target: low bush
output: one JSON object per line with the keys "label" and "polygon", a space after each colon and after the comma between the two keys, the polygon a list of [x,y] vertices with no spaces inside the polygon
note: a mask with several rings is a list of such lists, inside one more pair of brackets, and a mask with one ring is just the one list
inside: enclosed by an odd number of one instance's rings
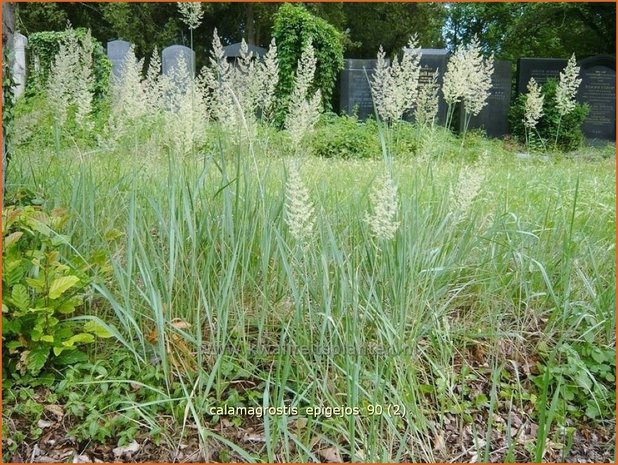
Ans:
{"label": "low bush", "polygon": [[379,156],[380,148],[376,126],[361,122],[356,117],[329,115],[324,117],[312,136],[310,143],[310,153],[317,156],[328,158],[370,158]]}
{"label": "low bush", "polygon": [[106,337],[110,335],[104,328],[92,319],[85,323],[72,320],[71,316],[76,314],[88,295],[87,287],[90,281],[88,271],[89,265],[79,268],[62,259],[61,249],[69,244],[68,237],[59,233],[69,217],[64,209],[54,209],[49,213],[39,206],[30,204],[23,206],[14,204],[3,209],[3,247],[2,280],[3,297],[2,312],[3,362],[3,381],[20,379],[23,383],[38,376],[46,366],[53,365],[58,366],[72,364],[87,357],[79,348],[94,341],[96,336]]}
{"label": "low bush", "polygon": [[[552,147],[564,151],[571,151],[577,149],[585,139],[581,127],[588,114],[590,108],[586,105],[578,103],[572,112],[561,118],[558,112],[555,99],[557,84],[556,80],[549,80],[542,87],[542,94],[544,95],[543,112],[535,131],[532,131],[530,143],[536,149],[548,148]],[[526,94],[520,94],[516,99],[511,109],[509,117],[512,135],[522,143],[525,143],[525,128],[523,123],[525,111]]]}

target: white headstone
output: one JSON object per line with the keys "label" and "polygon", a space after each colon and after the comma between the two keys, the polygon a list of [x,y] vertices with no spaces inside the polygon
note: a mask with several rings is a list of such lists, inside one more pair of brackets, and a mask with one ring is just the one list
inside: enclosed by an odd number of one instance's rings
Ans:
{"label": "white headstone", "polygon": [[195,52],[188,47],[180,45],[173,45],[162,50],[162,68],[163,74],[169,75],[176,66],[180,57],[182,56],[188,69],[194,71],[195,57]]}
{"label": "white headstone", "polygon": [[112,65],[112,74],[117,77],[120,77],[122,66],[126,55],[129,50],[131,43],[123,40],[114,40],[107,43],[107,55]]}
{"label": "white headstone", "polygon": [[15,84],[14,87],[14,98],[16,99],[22,96],[25,92],[26,80],[26,54],[27,38],[23,35],[19,33],[15,33],[13,37],[14,43],[15,56],[13,68],[13,76]]}

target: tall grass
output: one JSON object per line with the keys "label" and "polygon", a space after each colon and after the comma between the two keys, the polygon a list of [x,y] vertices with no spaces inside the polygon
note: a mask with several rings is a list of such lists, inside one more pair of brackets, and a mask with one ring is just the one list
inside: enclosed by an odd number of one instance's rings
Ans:
{"label": "tall grass", "polygon": [[[197,428],[205,459],[225,448],[238,460],[307,462],[323,459],[319,451],[335,447],[343,459],[362,461],[434,461],[443,458],[432,439],[445,428],[445,412],[457,416],[456,428],[463,430],[465,372],[486,380],[489,417],[514,400],[497,399],[501,370],[475,365],[469,355],[470,347],[486,348],[488,366],[503,367],[537,352],[537,345],[576,341],[587,330],[599,344],[612,345],[614,330],[614,167],[608,162],[517,160],[495,143],[468,139],[468,151],[489,152],[488,173],[480,192],[467,211],[456,211],[453,194],[462,162],[435,156],[430,145],[424,158],[393,162],[393,175],[399,187],[401,225],[393,241],[376,241],[363,221],[372,183],[383,168],[382,162],[304,159],[301,169],[316,208],[316,228],[308,245],[297,244],[288,232],[284,214],[285,158],[270,155],[277,150],[265,139],[249,146],[234,144],[222,134],[215,145],[196,156],[181,158],[154,142],[146,153],[133,144],[119,145],[113,152],[47,154],[14,157],[14,185],[38,188],[51,205],[70,207],[72,245],[84,254],[102,249],[112,262],[112,277],[96,288],[107,304],[92,310],[115,331],[139,364],[156,364],[165,375],[165,385],[158,387],[162,402],[170,403],[179,429]],[[243,418],[243,424],[256,426],[261,440],[253,443],[214,430],[209,408],[226,404],[233,388],[257,391],[256,406],[360,407],[361,415]],[[534,459],[541,460],[560,390],[544,384],[547,411],[540,410],[541,428]],[[491,459],[493,426],[490,419],[477,453],[485,460]],[[396,406],[382,414],[368,415],[367,406]],[[136,405],[148,424],[155,424],[147,405]],[[511,383],[523,390],[519,377]]]}

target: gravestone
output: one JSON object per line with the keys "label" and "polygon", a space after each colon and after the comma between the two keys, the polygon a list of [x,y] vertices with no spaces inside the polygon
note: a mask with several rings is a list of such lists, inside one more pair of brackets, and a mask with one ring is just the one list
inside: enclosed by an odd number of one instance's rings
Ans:
{"label": "gravestone", "polygon": [[589,115],[582,125],[582,129],[589,143],[596,144],[616,140],[616,82],[615,57],[606,55],[588,57],[579,62],[581,83],[577,96],[579,102],[588,104],[590,109]]}
{"label": "gravestone", "polygon": [[172,45],[162,50],[162,70],[164,75],[171,75],[175,67],[176,67],[181,56],[183,57],[186,65],[190,71],[190,75],[195,73],[195,52],[188,47],[180,45]]}
{"label": "gravestone", "polygon": [[375,69],[377,62],[375,59],[346,59],[344,62],[344,68],[340,74],[340,111],[350,115],[356,113],[360,119],[365,119],[374,114],[372,95],[369,81]]}
{"label": "gravestone", "polygon": [[[225,57],[232,60],[236,58],[240,57],[241,42],[223,47],[223,52]],[[268,52],[264,48],[249,44],[247,44],[248,49],[252,54],[254,58],[260,59]]]}
{"label": "gravestone", "polygon": [[446,70],[449,54],[448,49],[421,49],[420,69],[419,82],[422,84],[431,82],[436,71],[438,71],[437,82],[439,87],[438,96],[439,101],[438,106],[438,110],[435,121],[439,124],[444,125],[446,121],[448,107],[446,103],[442,92],[443,78]]}
{"label": "gravestone", "polygon": [[131,43],[123,40],[114,40],[107,43],[107,55],[112,65],[112,74],[117,78],[121,76],[122,67],[127,53],[128,53]]}
{"label": "gravestone", "polygon": [[[510,61],[501,61],[494,61],[494,72],[492,76],[492,87],[486,105],[479,114],[471,118],[468,129],[479,128],[484,129],[488,137],[502,137],[508,134],[508,115],[510,107],[512,83],[512,65]],[[463,129],[463,117],[460,128]]]}
{"label": "gravestone", "polygon": [[537,83],[541,86],[548,80],[552,78],[558,80],[560,72],[567,66],[567,60],[554,58],[519,58],[518,62],[517,81],[517,90],[518,94],[527,93],[527,86],[530,78],[534,78]]}
{"label": "gravestone", "polygon": [[22,96],[25,90],[26,82],[26,54],[27,38],[23,35],[19,33],[15,33],[13,37],[15,54],[14,57],[13,69],[14,89],[14,100]]}

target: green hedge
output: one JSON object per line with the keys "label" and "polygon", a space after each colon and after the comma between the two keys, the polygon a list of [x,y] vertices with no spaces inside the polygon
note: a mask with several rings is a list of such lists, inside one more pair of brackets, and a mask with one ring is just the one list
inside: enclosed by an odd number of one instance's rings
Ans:
{"label": "green hedge", "polygon": [[[30,56],[29,63],[29,77],[27,87],[28,95],[36,94],[45,88],[51,67],[55,56],[58,52],[60,43],[65,40],[73,34],[81,39],[87,34],[87,30],[82,28],[59,31],[44,31],[31,34],[28,39],[28,48]],[[92,40],[94,45],[93,54],[94,93],[95,101],[105,100],[109,92],[109,83],[111,72],[111,63],[102,44],[93,37]]]}
{"label": "green hedge", "polygon": [[314,16],[302,6],[285,3],[281,6],[274,17],[273,36],[277,43],[279,66],[279,81],[277,89],[277,96],[279,104],[278,113],[278,120],[282,123],[287,106],[287,100],[292,91],[294,83],[294,77],[298,61],[306,44],[311,41],[315,50],[317,60],[316,75],[314,81],[314,90],[320,89],[326,110],[331,108],[331,100],[339,71],[343,68],[343,36],[336,28],[324,20]]}

